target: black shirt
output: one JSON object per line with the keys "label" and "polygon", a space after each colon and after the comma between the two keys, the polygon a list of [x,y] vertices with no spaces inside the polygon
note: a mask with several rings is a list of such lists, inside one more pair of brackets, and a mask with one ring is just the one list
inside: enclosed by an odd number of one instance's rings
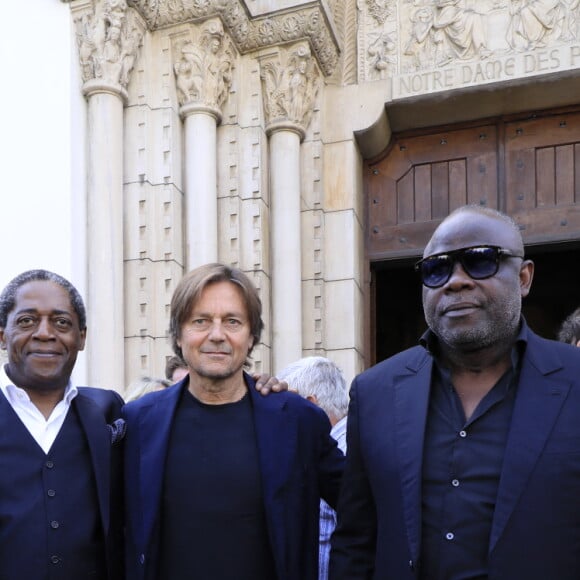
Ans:
{"label": "black shirt", "polygon": [[[422,490],[422,527],[420,573],[421,580],[485,580],[488,576],[488,548],[500,476],[515,399],[521,348],[525,348],[525,340],[520,336],[512,354],[512,365],[481,401],[470,418],[466,420],[461,402],[452,384],[449,371],[439,364],[435,356],[423,453]],[[430,352],[436,351],[436,338],[429,331],[426,336]]]}
{"label": "black shirt", "polygon": [[173,422],[166,467],[162,505],[160,569],[157,576],[159,580],[272,580],[276,578],[265,519],[262,497],[259,464],[251,401],[248,394],[239,402],[217,405],[205,405],[195,398],[185,389]]}

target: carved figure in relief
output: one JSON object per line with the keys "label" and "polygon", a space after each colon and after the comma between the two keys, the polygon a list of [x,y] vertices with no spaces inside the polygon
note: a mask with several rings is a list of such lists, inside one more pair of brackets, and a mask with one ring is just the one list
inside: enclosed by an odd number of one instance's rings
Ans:
{"label": "carved figure in relief", "polygon": [[91,26],[91,19],[89,15],[85,13],[81,17],[77,22],[77,38],[79,38],[79,53],[82,75],[83,80],[87,80],[96,76],[94,64],[95,62],[94,55],[96,48]]}
{"label": "carved figure in relief", "polygon": [[430,6],[419,6],[412,14],[410,18],[411,22],[411,27],[408,41],[404,49],[404,54],[413,57],[413,65],[417,68],[429,66],[432,64],[432,56],[435,45],[434,38],[434,30],[433,26],[434,20],[434,9]]}
{"label": "carved figure in relief", "polygon": [[174,65],[174,69],[179,101],[181,105],[191,102],[200,102],[212,106],[221,107],[226,100],[232,80],[233,54],[225,40],[223,28],[220,21],[212,21],[202,29],[198,42],[186,41],[181,48],[181,57]]}
{"label": "carved figure in relief", "polygon": [[176,85],[180,104],[185,104],[189,102],[201,100],[201,92],[202,78],[201,74],[202,68],[202,62],[196,48],[192,42],[185,42],[181,48],[181,57],[174,65],[174,70],[176,77]]}
{"label": "carved figure in relief", "polygon": [[261,77],[264,84],[265,108],[269,123],[283,119],[306,127],[309,122],[318,89],[318,78],[319,74],[309,48],[307,45],[300,45],[290,53],[286,67],[281,66],[279,62],[270,61],[262,64]]}
{"label": "carved figure in relief", "polygon": [[372,42],[367,51],[371,61],[371,70],[376,71],[381,78],[388,74],[389,69],[395,67],[397,63],[397,59],[395,54],[397,46],[389,34],[384,33],[378,35],[376,39]]}
{"label": "carved figure in relief", "polygon": [[207,45],[207,49],[205,55],[205,67],[206,73],[205,88],[206,94],[209,100],[220,107],[226,99],[228,91],[232,81],[232,77],[231,70],[233,65],[232,56],[225,46],[224,33],[220,23],[219,27],[214,25],[205,30],[202,36],[202,45]]}
{"label": "carved figure in relief", "polygon": [[121,57],[121,69],[119,77],[119,81],[122,86],[127,86],[129,81],[130,74],[134,66],[135,61],[137,57],[138,49],[141,45],[142,37],[140,30],[134,25],[124,40]]}
{"label": "carved figure in relief", "polygon": [[566,8],[561,0],[512,0],[510,7],[510,23],[507,33],[507,41],[511,48],[518,50],[530,50],[544,46],[552,39],[559,39],[563,32],[563,28],[566,12]]}
{"label": "carved figure in relief", "polygon": [[561,39],[566,41],[578,39],[580,38],[580,0],[562,0],[563,8],[563,14]]}
{"label": "carved figure in relief", "polygon": [[301,120],[305,112],[305,109],[309,99],[308,90],[308,81],[307,74],[311,57],[310,51],[305,46],[301,46],[292,53],[289,62],[291,73],[290,72],[288,97],[286,105],[289,118],[293,120]]}
{"label": "carved figure in relief", "polygon": [[79,53],[84,81],[97,78],[127,86],[130,73],[133,67],[142,38],[142,32],[135,22],[135,13],[129,13],[126,0],[105,0],[97,5],[94,16],[84,13],[77,22],[77,37],[79,41]]}
{"label": "carved figure in relief", "polygon": [[483,26],[481,15],[473,10],[465,8],[463,0],[436,0],[433,27],[436,32],[435,41],[437,48],[437,64],[444,65],[456,59],[466,59],[478,56],[483,58],[491,54],[486,45],[485,32]]}

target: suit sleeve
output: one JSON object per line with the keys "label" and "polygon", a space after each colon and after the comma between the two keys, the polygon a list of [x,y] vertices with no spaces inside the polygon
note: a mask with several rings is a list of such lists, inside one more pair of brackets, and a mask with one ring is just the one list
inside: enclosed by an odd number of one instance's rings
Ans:
{"label": "suit sleeve", "polygon": [[376,513],[374,499],[366,472],[361,451],[360,432],[361,423],[359,414],[357,379],[354,380],[351,390],[347,429],[347,460],[337,512],[337,527],[331,539],[330,580],[356,580],[369,579],[373,577],[376,544]]}
{"label": "suit sleeve", "polygon": [[321,497],[334,509],[336,508],[340,491],[345,462],[345,458],[343,453],[338,447],[336,441],[330,436],[330,424],[326,415],[322,413],[324,421],[320,436],[321,440],[321,449],[318,466],[319,472],[319,484]]}

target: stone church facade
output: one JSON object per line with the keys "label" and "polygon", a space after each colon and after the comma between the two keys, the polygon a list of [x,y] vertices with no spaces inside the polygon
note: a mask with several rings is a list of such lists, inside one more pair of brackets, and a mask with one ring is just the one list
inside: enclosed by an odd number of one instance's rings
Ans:
{"label": "stone church facade", "polygon": [[[473,201],[510,211],[531,234],[530,243],[541,239],[536,212],[510,204],[509,169],[492,170],[482,159],[505,159],[509,144],[480,151],[491,141],[499,144],[515,122],[549,110],[568,117],[565,131],[579,126],[574,108],[580,104],[580,1],[574,0],[72,0],[68,2],[75,34],[74,61],[79,68],[86,107],[87,306],[91,331],[88,356],[88,384],[124,385],[141,374],[162,375],[165,358],[171,354],[167,335],[169,304],[173,289],[185,271],[212,260],[235,265],[249,274],[261,292],[266,328],[253,356],[256,370],[274,372],[301,356],[319,354],[336,360],[349,379],[376,360],[374,319],[380,306],[373,280],[374,264],[414,260],[437,223],[456,206]],[[550,204],[552,218],[570,224],[547,234],[560,243],[580,237],[576,203],[580,203],[580,138],[576,133],[557,142],[556,161],[565,156],[572,181],[570,199],[530,202],[536,211]],[[436,183],[443,163],[445,167],[446,194]],[[434,150],[449,145],[440,160]]]}

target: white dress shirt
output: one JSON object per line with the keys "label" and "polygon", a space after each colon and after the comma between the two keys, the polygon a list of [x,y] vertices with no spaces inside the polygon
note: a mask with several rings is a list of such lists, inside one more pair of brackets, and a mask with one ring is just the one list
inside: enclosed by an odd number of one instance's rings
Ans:
{"label": "white dress shirt", "polygon": [[0,389],[15,412],[35,440],[45,453],[48,453],[58,434],[64,422],[72,401],[78,394],[77,388],[68,384],[65,390],[63,398],[55,407],[47,420],[34,404],[25,390],[14,385],[6,374],[4,366],[0,366]]}

